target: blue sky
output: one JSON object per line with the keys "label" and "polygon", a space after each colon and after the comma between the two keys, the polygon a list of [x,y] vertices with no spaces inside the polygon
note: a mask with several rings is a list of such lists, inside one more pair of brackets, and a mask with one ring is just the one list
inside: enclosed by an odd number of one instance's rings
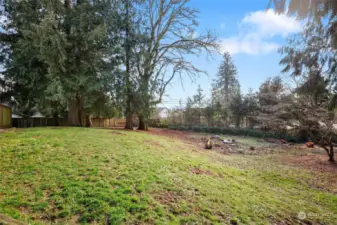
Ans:
{"label": "blue sky", "polygon": [[[238,76],[243,92],[246,92],[250,88],[257,90],[262,82],[269,77],[279,75],[281,70],[279,63],[281,56],[276,50],[285,43],[286,38],[290,35],[300,31],[301,27],[300,22],[285,15],[276,15],[273,10],[265,11],[269,0],[191,0],[190,5],[200,11],[198,34],[208,29],[216,32],[221,42],[221,52],[228,51],[232,54],[234,62],[238,69]],[[177,106],[180,98],[185,102],[186,98],[194,94],[199,84],[201,85],[206,95],[210,96],[211,83],[215,76],[222,57],[219,55],[210,60],[205,57],[193,58],[192,60],[195,65],[207,71],[208,76],[202,75],[193,82],[188,78],[183,79],[184,89],[179,79],[175,79],[170,87],[167,88],[166,96],[163,103],[167,107]]]}

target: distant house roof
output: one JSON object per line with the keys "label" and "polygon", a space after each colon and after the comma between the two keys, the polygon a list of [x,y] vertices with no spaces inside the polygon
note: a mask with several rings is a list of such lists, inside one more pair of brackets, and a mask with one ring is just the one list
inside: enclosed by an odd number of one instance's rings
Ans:
{"label": "distant house roof", "polygon": [[[47,118],[47,117],[43,115],[39,112],[37,112],[32,116],[29,118]],[[12,118],[24,118],[21,116],[13,113],[12,116]]]}
{"label": "distant house roof", "polygon": [[3,106],[7,108],[10,108],[10,106],[4,103],[0,103],[0,106]]}
{"label": "distant house roof", "polygon": [[[40,113],[41,112],[37,112],[32,116],[29,118],[53,118],[50,116],[45,116]],[[24,118],[21,116],[13,113],[12,116],[12,118]],[[65,118],[63,117],[59,115],[58,118]]]}
{"label": "distant house roof", "polygon": [[156,109],[158,113],[160,118],[167,118],[168,117],[169,109],[164,107],[160,107],[156,108]]}
{"label": "distant house roof", "polygon": [[43,115],[39,112],[37,112],[32,116],[30,117],[33,118],[45,118],[47,117]]}
{"label": "distant house roof", "polygon": [[23,118],[21,116],[14,114],[12,114],[12,118]]}

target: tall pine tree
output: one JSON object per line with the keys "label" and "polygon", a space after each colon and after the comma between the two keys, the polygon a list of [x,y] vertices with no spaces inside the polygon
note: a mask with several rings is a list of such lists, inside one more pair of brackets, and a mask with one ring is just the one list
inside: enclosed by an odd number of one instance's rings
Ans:
{"label": "tall pine tree", "polygon": [[222,105],[221,112],[223,120],[224,120],[225,126],[229,126],[229,119],[230,113],[229,108],[230,104],[233,99],[233,97],[238,95],[236,94],[240,92],[240,87],[239,83],[237,79],[237,69],[232,60],[231,55],[227,52],[224,53],[224,58],[220,65],[218,69],[218,74],[217,72],[216,78],[213,82],[213,98],[215,98],[214,102],[218,102]]}

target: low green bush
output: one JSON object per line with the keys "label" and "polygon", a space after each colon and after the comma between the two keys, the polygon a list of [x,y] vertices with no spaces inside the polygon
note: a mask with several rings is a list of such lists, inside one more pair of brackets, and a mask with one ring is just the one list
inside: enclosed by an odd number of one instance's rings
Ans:
{"label": "low green bush", "polygon": [[194,132],[200,132],[201,133],[206,131],[202,128],[204,127],[195,126],[194,127],[193,126],[191,130]]}

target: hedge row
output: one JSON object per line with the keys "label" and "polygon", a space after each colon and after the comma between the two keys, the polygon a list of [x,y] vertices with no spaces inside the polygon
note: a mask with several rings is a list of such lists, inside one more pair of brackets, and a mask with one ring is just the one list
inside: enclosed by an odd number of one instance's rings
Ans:
{"label": "hedge row", "polygon": [[278,133],[270,132],[266,132],[258,130],[245,128],[225,128],[215,127],[195,126],[168,126],[169,129],[177,130],[182,131],[190,131],[204,133],[219,134],[235,136],[245,136],[261,138],[274,138],[279,139],[281,138],[286,140],[289,142],[299,142],[304,141],[300,138],[295,136],[291,136],[287,134]]}

